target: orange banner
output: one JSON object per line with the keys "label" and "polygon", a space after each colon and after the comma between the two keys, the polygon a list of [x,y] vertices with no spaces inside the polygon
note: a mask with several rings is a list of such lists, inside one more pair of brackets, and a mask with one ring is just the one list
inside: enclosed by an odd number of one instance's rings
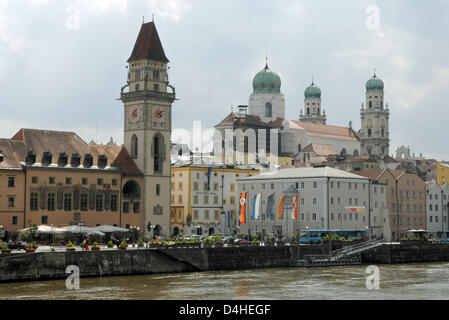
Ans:
{"label": "orange banner", "polygon": [[242,193],[240,199],[240,223],[241,225],[246,223],[245,216],[246,197],[247,193],[245,192],[246,193]]}
{"label": "orange banner", "polygon": [[284,196],[282,196],[279,201],[279,204],[277,218],[279,219],[283,219],[283,208]]}

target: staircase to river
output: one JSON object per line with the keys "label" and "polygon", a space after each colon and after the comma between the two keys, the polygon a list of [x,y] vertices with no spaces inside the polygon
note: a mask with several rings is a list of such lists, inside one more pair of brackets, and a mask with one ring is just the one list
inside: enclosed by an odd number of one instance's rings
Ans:
{"label": "staircase to river", "polygon": [[384,244],[384,239],[380,240],[374,240],[368,241],[351,246],[343,248],[338,250],[332,251],[328,254],[324,255],[307,255],[302,259],[296,260],[294,264],[297,267],[316,267],[333,266],[356,265],[361,265],[361,253],[367,252],[376,248]]}

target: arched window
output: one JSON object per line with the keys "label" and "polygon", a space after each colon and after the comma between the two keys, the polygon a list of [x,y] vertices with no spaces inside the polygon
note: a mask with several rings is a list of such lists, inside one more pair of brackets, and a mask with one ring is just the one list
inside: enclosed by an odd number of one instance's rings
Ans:
{"label": "arched window", "polygon": [[347,153],[347,151],[344,147],[341,151],[340,155],[343,156],[345,156]]}
{"label": "arched window", "polygon": [[320,115],[320,108],[318,108],[317,111],[317,115]]}
{"label": "arched window", "polygon": [[272,117],[272,104],[270,103],[266,103],[265,108],[265,117]]}
{"label": "arched window", "polygon": [[369,109],[373,108],[372,107],[372,101],[369,101]]}
{"label": "arched window", "polygon": [[138,139],[136,135],[133,135],[131,139],[131,157],[133,158],[137,158],[138,156]]}
{"label": "arched window", "polygon": [[307,108],[307,115],[310,115],[310,108]]}
{"label": "arched window", "polygon": [[358,156],[359,154],[359,152],[356,148],[354,151],[354,156]]}
{"label": "arched window", "polygon": [[152,154],[154,161],[154,174],[162,174],[163,172],[163,162],[165,159],[165,148],[164,139],[162,135],[158,133],[154,136],[152,146]]}

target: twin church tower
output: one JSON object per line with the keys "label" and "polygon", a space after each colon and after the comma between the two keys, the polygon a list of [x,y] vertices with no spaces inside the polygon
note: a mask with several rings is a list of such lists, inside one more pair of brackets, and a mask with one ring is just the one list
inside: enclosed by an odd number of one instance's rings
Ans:
{"label": "twin church tower", "polygon": [[[356,153],[367,155],[374,155],[378,156],[389,155],[389,105],[384,103],[384,82],[374,73],[373,77],[366,82],[366,106],[362,103],[361,114],[361,128],[357,134],[360,141],[360,150]],[[253,82],[253,92],[250,96],[248,107],[248,114],[257,116],[265,123],[274,123],[278,118],[285,119],[285,101],[284,96],[281,92],[281,79],[278,74],[270,69],[267,63],[264,69],[255,75]],[[312,81],[311,85],[305,89],[304,111],[301,109],[298,124],[305,123],[311,123],[321,125],[323,130],[328,129],[326,125],[326,114],[321,101],[321,89]]]}

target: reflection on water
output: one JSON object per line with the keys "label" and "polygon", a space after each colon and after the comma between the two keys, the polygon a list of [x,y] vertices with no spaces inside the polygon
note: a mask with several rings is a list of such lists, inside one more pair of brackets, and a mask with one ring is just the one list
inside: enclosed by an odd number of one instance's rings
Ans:
{"label": "reflection on water", "polygon": [[307,269],[301,268],[289,268],[246,270],[154,275],[80,279],[80,290],[71,291],[66,289],[65,280],[0,284],[0,299],[43,299],[47,300],[58,299],[101,300],[110,299],[201,300],[207,299],[228,300],[257,299],[261,300],[340,299],[449,299],[449,263],[426,264],[380,265],[380,290],[368,290],[365,285],[367,275],[365,271],[367,266],[355,266]]}

